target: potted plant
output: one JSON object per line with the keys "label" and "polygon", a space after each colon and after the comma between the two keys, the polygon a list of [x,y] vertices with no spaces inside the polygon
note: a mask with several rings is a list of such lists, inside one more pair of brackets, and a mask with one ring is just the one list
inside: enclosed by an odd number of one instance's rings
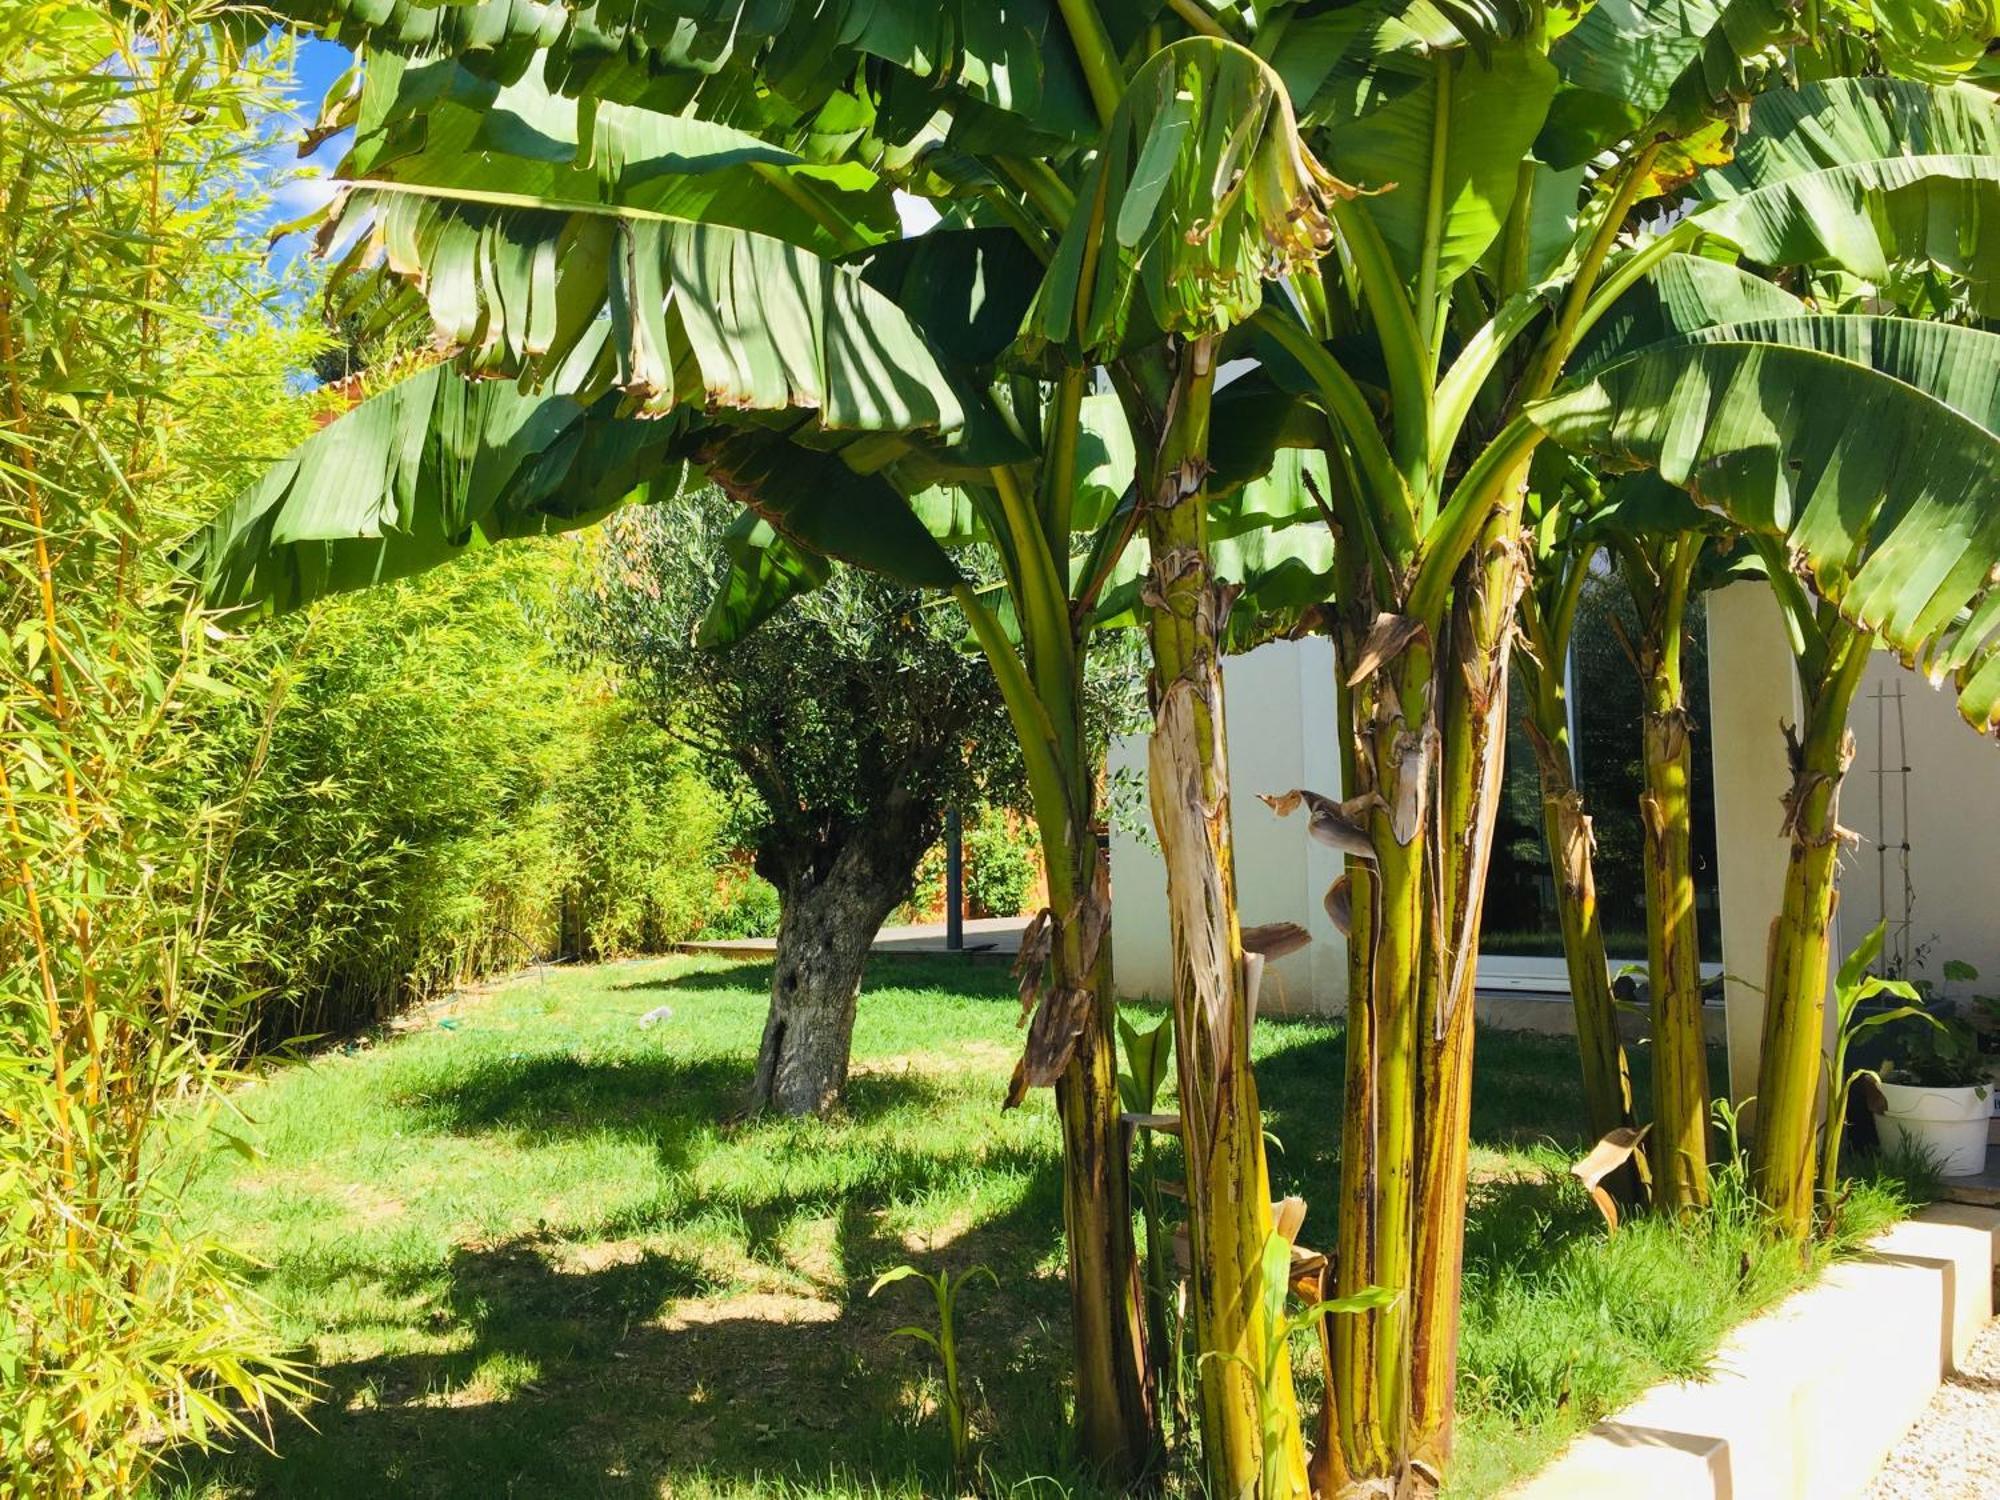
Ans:
{"label": "potted plant", "polygon": [[1889,1151],[1906,1142],[1938,1161],[1942,1176],[1975,1175],[1986,1166],[1990,1113],[1987,1062],[1981,1055],[1977,1032],[1964,1020],[1922,1010],[1899,1022],[1894,1031],[1891,1058],[1881,1074],[1880,1090],[1884,1105],[1878,1120],[1881,1145]]}

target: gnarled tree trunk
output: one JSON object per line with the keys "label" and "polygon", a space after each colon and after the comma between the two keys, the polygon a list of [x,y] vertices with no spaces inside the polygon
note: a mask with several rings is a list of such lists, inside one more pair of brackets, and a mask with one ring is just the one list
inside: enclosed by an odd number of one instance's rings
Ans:
{"label": "gnarled tree trunk", "polygon": [[937,809],[899,790],[868,826],[850,830],[791,861],[780,855],[759,859],[759,867],[780,889],[781,914],[768,1013],[749,1102],[752,1111],[771,1109],[790,1115],[824,1114],[840,1101],[846,1086],[856,1005],[870,948],[886,916],[910,894],[914,866],[937,833]]}

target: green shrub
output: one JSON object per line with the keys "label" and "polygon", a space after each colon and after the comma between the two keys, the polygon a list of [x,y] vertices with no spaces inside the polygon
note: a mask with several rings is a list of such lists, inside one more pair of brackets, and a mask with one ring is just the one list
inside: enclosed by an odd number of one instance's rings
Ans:
{"label": "green shrub", "polygon": [[1023,913],[1040,874],[1037,840],[1023,821],[1001,809],[987,808],[964,836],[965,896],[973,916],[1011,917]]}
{"label": "green shrub", "polygon": [[698,935],[702,939],[717,941],[775,937],[781,914],[780,899],[776,888],[743,865],[724,870],[716,881],[712,908]]}
{"label": "green shrub", "polygon": [[607,697],[585,715],[580,734],[581,761],[564,776],[559,791],[563,844],[570,869],[563,902],[565,952],[594,959],[660,950],[689,939],[714,923],[723,893],[718,889],[716,853],[725,816],[721,796],[698,774],[689,751],[623,700]]}
{"label": "green shrub", "polygon": [[[327,600],[304,617],[256,627],[242,643],[285,688],[257,778],[246,795],[222,920],[250,950],[243,978],[261,992],[255,1038],[264,1044],[369,1025],[452,986],[556,952],[595,958],[660,949],[702,930],[715,904],[725,809],[684,748],[634,709],[558,659],[548,640],[548,606],[572,559],[561,544],[523,544],[468,557],[421,580]],[[240,704],[209,725],[210,756],[225,766],[248,762],[261,729],[250,709]]]}

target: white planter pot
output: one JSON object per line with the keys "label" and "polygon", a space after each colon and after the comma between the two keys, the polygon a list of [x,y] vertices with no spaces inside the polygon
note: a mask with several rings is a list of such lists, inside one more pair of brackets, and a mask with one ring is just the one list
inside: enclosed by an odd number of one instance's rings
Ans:
{"label": "white planter pot", "polygon": [[1940,1163],[1942,1175],[1949,1177],[1973,1175],[1985,1169],[1991,1111],[1990,1090],[1972,1086],[1947,1088],[1884,1083],[1880,1086],[1888,1104],[1886,1112],[1876,1117],[1883,1150],[1892,1152],[1905,1140]]}

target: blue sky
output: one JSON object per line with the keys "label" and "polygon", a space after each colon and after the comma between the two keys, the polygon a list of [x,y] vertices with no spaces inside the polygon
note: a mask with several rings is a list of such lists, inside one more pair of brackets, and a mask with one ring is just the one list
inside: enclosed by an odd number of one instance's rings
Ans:
{"label": "blue sky", "polygon": [[[294,220],[324,205],[334,190],[329,175],[343,155],[350,138],[346,132],[326,142],[310,157],[302,161],[296,155],[301,134],[317,116],[323,97],[350,64],[351,54],[341,45],[317,39],[303,39],[296,46],[293,78],[287,92],[295,117],[272,146],[266,158],[268,171],[278,182],[273,191],[273,203],[258,225],[259,229]],[[272,251],[272,267],[275,273],[289,266],[307,247],[306,235],[292,235],[279,242]]]}

